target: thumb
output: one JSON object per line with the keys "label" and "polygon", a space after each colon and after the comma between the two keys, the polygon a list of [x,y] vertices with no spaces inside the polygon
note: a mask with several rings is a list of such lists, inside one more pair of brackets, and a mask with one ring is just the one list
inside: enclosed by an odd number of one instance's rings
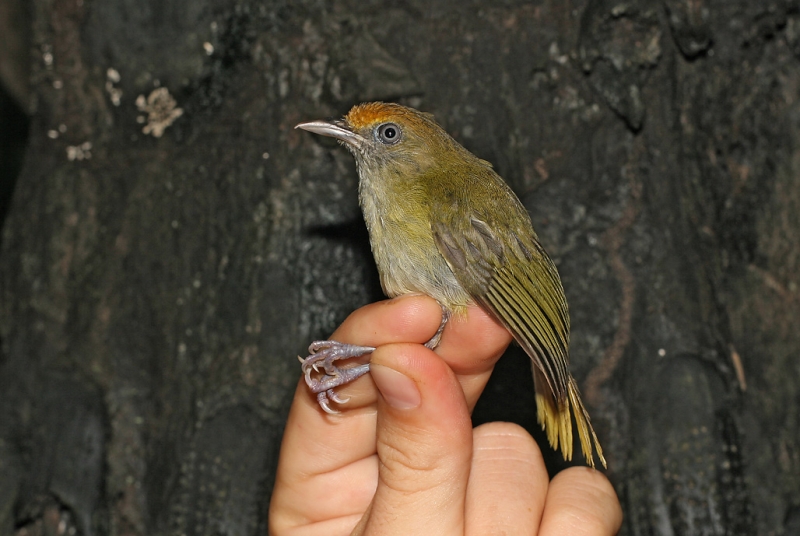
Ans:
{"label": "thumb", "polygon": [[379,464],[378,486],[371,505],[354,534],[463,534],[465,500],[472,455],[472,423],[462,389],[452,370],[436,353],[418,344],[391,344],[379,347],[371,357],[371,375],[379,391],[376,435]]}

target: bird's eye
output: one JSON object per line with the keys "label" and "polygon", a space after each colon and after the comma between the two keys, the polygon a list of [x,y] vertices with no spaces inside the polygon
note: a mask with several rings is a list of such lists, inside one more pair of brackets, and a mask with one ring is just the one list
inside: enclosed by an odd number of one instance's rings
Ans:
{"label": "bird's eye", "polygon": [[387,145],[392,145],[398,142],[401,137],[401,129],[397,124],[391,123],[385,123],[378,126],[376,130],[377,137],[380,142]]}

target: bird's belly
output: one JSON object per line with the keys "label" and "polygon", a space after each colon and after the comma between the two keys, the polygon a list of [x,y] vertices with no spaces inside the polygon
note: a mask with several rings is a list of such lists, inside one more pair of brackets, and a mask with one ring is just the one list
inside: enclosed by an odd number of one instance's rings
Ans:
{"label": "bird's belly", "polygon": [[407,222],[385,225],[371,233],[372,248],[381,278],[381,283],[385,294],[390,297],[411,293],[421,293],[431,296],[446,308],[454,312],[458,312],[471,302],[470,297],[458,282],[435,244],[429,226],[416,229]]}

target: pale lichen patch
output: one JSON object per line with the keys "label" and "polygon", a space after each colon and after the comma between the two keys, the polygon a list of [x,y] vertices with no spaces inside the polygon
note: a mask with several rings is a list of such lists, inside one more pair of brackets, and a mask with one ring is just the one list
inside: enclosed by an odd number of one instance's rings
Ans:
{"label": "pale lichen patch", "polygon": [[137,121],[141,123],[146,123],[142,130],[143,134],[151,134],[157,138],[162,136],[166,128],[170,126],[175,120],[183,114],[183,109],[176,106],[177,102],[169,93],[168,89],[164,87],[159,87],[151,92],[147,99],[143,95],[139,95],[136,100],[136,104],[139,111],[147,113],[147,116],[138,116]]}
{"label": "pale lichen patch", "polygon": [[83,160],[87,160],[91,158],[91,154],[92,144],[89,140],[79,145],[73,146],[67,146],[66,151],[68,160],[73,161],[77,160],[79,161]]}
{"label": "pale lichen patch", "polygon": [[111,101],[114,106],[119,106],[121,102],[122,90],[114,85],[119,83],[121,79],[119,72],[113,68],[108,68],[106,74],[107,76],[105,85],[105,89],[108,94]]}

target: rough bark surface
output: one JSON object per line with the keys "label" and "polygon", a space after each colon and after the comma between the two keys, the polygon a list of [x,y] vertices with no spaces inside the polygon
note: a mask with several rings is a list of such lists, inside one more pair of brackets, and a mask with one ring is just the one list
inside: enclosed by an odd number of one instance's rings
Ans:
{"label": "rough bark surface", "polygon": [[[799,534],[800,530],[800,291],[800,2],[793,0],[623,0],[423,2],[200,0],[32,0],[31,136],[2,238],[0,278],[0,534],[183,534],[263,534],[282,427],[299,371],[296,357],[312,339],[324,337],[352,310],[381,296],[357,202],[352,158],[332,142],[291,129],[300,120],[339,116],[357,101],[394,100],[429,111],[466,147],[494,164],[528,206],[543,243],[559,265],[571,308],[573,371],[586,394],[625,513],[625,535]],[[537,429],[526,360],[513,349],[502,362],[475,414],[475,420],[506,419]]]}

